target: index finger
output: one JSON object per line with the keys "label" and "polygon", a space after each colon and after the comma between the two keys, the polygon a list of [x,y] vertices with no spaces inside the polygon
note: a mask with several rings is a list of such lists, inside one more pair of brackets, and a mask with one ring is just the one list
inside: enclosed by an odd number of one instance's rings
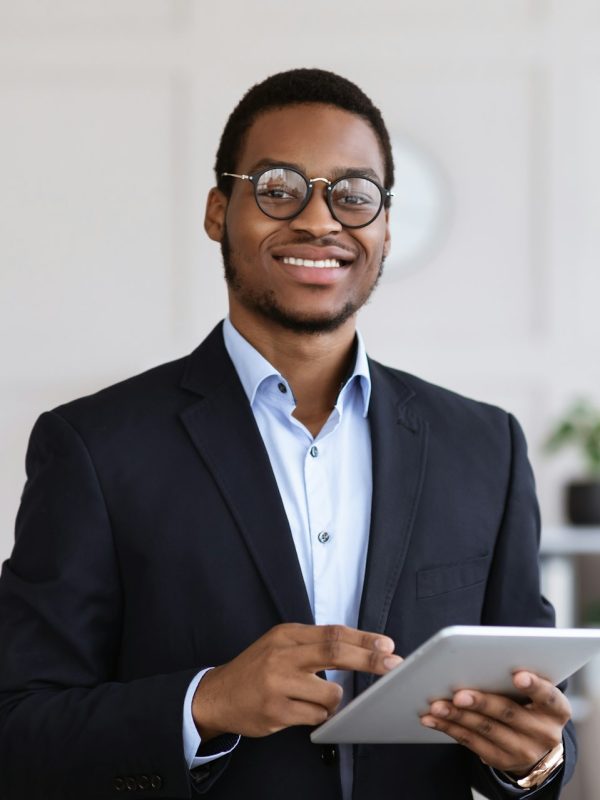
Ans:
{"label": "index finger", "polygon": [[315,644],[339,642],[356,646],[371,651],[378,651],[384,653],[393,653],[395,648],[394,640],[383,634],[363,631],[343,625],[308,625],[292,623],[278,627],[281,633],[290,644]]}
{"label": "index finger", "polygon": [[289,650],[292,654],[292,661],[298,668],[312,672],[317,672],[325,670],[344,670],[366,672],[378,675],[384,675],[403,661],[399,656],[362,647],[340,640],[327,640],[316,643],[297,645]]}

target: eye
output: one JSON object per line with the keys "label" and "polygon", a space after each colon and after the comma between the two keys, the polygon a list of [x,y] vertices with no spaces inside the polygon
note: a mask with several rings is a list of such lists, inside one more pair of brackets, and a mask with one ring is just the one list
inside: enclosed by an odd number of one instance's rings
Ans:
{"label": "eye", "polygon": [[371,203],[373,202],[372,198],[364,195],[345,193],[338,193],[336,192],[333,199],[336,204],[345,205],[353,205],[357,206]]}
{"label": "eye", "polygon": [[342,179],[339,183],[334,185],[332,193],[332,200],[335,205],[344,207],[357,209],[365,206],[371,208],[378,205],[380,201],[379,191],[375,185],[367,179],[355,178]]}
{"label": "eye", "polygon": [[284,169],[274,169],[266,172],[260,177],[256,189],[256,196],[263,201],[275,202],[280,201],[296,201],[303,198],[306,190],[304,183],[296,174]]}
{"label": "eye", "polygon": [[273,199],[295,199],[296,195],[293,188],[282,185],[269,185],[265,186],[259,186],[257,189],[257,194],[261,197]]}

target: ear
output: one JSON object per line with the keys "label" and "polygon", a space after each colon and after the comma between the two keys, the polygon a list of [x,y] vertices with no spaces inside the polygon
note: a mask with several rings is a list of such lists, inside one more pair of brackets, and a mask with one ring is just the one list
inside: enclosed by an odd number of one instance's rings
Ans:
{"label": "ear", "polygon": [[389,217],[390,210],[386,208],[385,213],[385,217],[386,227],[384,243],[383,250],[383,255],[385,259],[389,254],[391,246],[391,235]]}
{"label": "ear", "polygon": [[222,241],[225,225],[225,219],[228,201],[224,194],[218,188],[214,187],[209,191],[206,205],[204,223],[205,230],[210,239],[218,242]]}

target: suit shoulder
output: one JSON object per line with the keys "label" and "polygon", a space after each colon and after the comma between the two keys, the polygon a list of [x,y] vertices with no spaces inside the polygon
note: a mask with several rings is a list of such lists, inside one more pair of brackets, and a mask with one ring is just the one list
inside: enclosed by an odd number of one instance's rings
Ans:
{"label": "suit shoulder", "polygon": [[511,415],[501,408],[492,404],[471,398],[403,371],[385,366],[376,362],[371,362],[371,367],[390,382],[403,387],[403,394],[409,399],[411,411],[433,424],[442,421],[445,429],[451,427],[461,429],[465,427],[495,429],[504,436],[508,433]]}
{"label": "suit shoulder", "polygon": [[189,398],[189,394],[179,388],[188,358],[184,357],[156,366],[90,394],[55,407],[52,411],[76,428],[85,427],[91,420],[116,422],[119,418],[148,417],[159,407],[164,413],[165,406],[178,406],[177,399],[183,396]]}

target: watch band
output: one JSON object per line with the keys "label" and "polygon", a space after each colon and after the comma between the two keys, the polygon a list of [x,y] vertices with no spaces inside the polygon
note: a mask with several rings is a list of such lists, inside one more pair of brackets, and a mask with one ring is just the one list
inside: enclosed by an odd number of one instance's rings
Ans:
{"label": "watch band", "polygon": [[522,789],[532,789],[537,787],[547,780],[558,768],[564,761],[564,750],[563,743],[561,742],[551,750],[538,761],[529,774],[519,779],[512,778],[513,782]]}

